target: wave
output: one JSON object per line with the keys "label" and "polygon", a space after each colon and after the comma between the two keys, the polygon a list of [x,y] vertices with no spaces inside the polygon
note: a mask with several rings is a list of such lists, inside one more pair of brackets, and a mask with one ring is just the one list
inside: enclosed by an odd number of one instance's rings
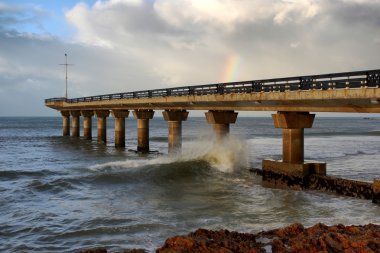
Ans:
{"label": "wave", "polygon": [[213,168],[222,172],[230,172],[242,167],[247,168],[249,163],[248,159],[246,143],[235,137],[231,136],[219,141],[215,141],[212,139],[204,139],[186,143],[185,146],[180,153],[170,154],[166,156],[162,156],[152,159],[147,159],[129,160],[112,162],[90,166],[89,169],[93,171],[108,171],[124,169],[129,169],[161,165],[176,164],[184,164],[190,162],[205,162]]}
{"label": "wave", "polygon": [[57,173],[48,170],[34,171],[28,171],[22,170],[23,171],[14,170],[6,170],[4,171],[0,171],[0,178],[6,179],[9,180],[14,180],[18,179],[22,177],[32,177],[37,178],[52,175]]}
{"label": "wave", "polygon": [[46,182],[41,181],[36,179],[31,181],[28,186],[34,190],[36,190],[42,192],[46,192],[57,193],[62,192],[76,188],[72,182],[69,181],[73,181],[73,179],[65,178],[61,178],[59,179],[58,179]]}

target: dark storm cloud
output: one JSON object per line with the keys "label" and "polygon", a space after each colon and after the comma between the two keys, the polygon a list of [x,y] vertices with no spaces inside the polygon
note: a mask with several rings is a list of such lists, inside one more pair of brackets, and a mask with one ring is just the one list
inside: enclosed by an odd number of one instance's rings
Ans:
{"label": "dark storm cloud", "polygon": [[380,3],[377,1],[355,2],[348,2],[350,1],[342,2],[336,1],[332,1],[329,5],[330,10],[329,13],[326,13],[330,18],[339,22],[343,25],[352,26],[350,25],[358,26],[356,25],[377,26],[377,28],[380,24]]}

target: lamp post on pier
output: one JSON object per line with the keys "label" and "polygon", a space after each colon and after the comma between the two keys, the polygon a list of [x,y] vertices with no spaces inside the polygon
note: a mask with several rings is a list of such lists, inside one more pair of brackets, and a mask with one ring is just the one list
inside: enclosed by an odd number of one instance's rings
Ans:
{"label": "lamp post on pier", "polygon": [[67,87],[68,78],[67,67],[69,66],[73,66],[73,64],[68,64],[67,61],[67,53],[65,53],[65,63],[61,64],[58,65],[64,65],[65,67],[65,97],[67,100],[68,96],[68,85]]}

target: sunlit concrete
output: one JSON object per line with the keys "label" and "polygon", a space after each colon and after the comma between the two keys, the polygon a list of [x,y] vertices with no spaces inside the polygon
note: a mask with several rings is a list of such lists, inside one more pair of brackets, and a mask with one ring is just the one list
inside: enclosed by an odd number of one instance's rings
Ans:
{"label": "sunlit concrete", "polygon": [[121,148],[125,147],[125,117],[126,119],[129,115],[129,111],[127,110],[113,110],[112,113],[112,115],[115,119],[115,147]]}
{"label": "sunlit concrete", "polygon": [[72,136],[75,137],[79,137],[80,135],[80,121],[79,119],[80,115],[80,111],[76,110],[72,110],[71,109],[70,114],[72,117]]}
{"label": "sunlit concrete", "polygon": [[110,112],[109,110],[96,110],[95,113],[97,117],[97,138],[98,142],[102,142],[106,143],[107,141],[107,117],[109,116]]}
{"label": "sunlit concrete", "polygon": [[63,136],[70,136],[70,112],[68,111],[61,111],[61,113],[63,121]]}
{"label": "sunlit concrete", "polygon": [[83,110],[82,109],[81,114],[83,117],[83,125],[84,131],[83,136],[85,140],[91,140],[92,138],[92,117],[94,114],[94,112],[92,111],[87,110]]}
{"label": "sunlit concrete", "polygon": [[105,109],[112,110],[116,109],[133,110],[197,110],[248,111],[283,111],[306,112],[338,112],[371,113],[380,113],[380,89],[376,88],[371,88],[364,87],[355,89],[310,90],[304,90],[277,92],[241,93],[227,94],[213,94],[200,96],[192,95],[182,96],[127,99],[94,101],[74,103],[60,102],[47,102],[46,106],[59,110],[63,110],[78,109],[82,110],[86,109],[90,110]]}
{"label": "sunlit concrete", "polygon": [[149,120],[153,118],[154,114],[154,111],[150,110],[136,110],[132,112],[134,116],[137,121],[137,136],[138,140],[137,151],[142,152],[149,152]]}
{"label": "sunlit concrete", "polygon": [[182,146],[182,121],[186,121],[188,116],[189,112],[185,111],[171,111],[167,110],[162,112],[165,120],[168,124],[168,153],[176,153],[180,151]]}
{"label": "sunlit concrete", "polygon": [[214,132],[216,140],[220,140],[222,139],[229,134],[230,128],[230,124],[232,124],[236,122],[237,116],[239,114],[233,111],[215,111],[211,110],[205,113],[205,115],[208,123],[213,125]]}

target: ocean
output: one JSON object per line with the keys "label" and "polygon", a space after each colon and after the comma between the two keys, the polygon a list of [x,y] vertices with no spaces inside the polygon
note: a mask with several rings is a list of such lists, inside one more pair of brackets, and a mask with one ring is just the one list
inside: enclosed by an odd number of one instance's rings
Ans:
{"label": "ocean", "polygon": [[[214,142],[211,128],[202,117],[192,117],[183,123],[183,147],[181,155],[167,155],[167,123],[159,116],[150,121],[150,147],[154,152],[145,155],[136,153],[136,121],[132,118],[126,119],[126,149],[114,149],[114,123],[112,118],[108,119],[108,144],[97,143],[96,123],[94,118],[92,141],[62,136],[62,119],[58,117],[1,117],[0,124],[0,252],[68,252],[101,246],[113,251],[129,248],[144,248],[151,251],[162,245],[167,237],[192,232],[198,228],[223,229],[254,233],[283,226],[297,222],[307,226],[320,222],[327,224],[355,224],[380,223],[380,206],[369,201],[316,191],[299,191],[262,187],[261,177],[249,172],[250,167],[260,168],[262,159],[280,159],[282,150],[281,129],[274,128],[272,120],[264,117],[238,118],[237,123],[231,126],[231,136],[221,144]],[[309,160],[326,161],[328,175],[371,182],[380,176],[380,118],[322,118],[317,116],[312,129],[305,129],[305,158]]]}

